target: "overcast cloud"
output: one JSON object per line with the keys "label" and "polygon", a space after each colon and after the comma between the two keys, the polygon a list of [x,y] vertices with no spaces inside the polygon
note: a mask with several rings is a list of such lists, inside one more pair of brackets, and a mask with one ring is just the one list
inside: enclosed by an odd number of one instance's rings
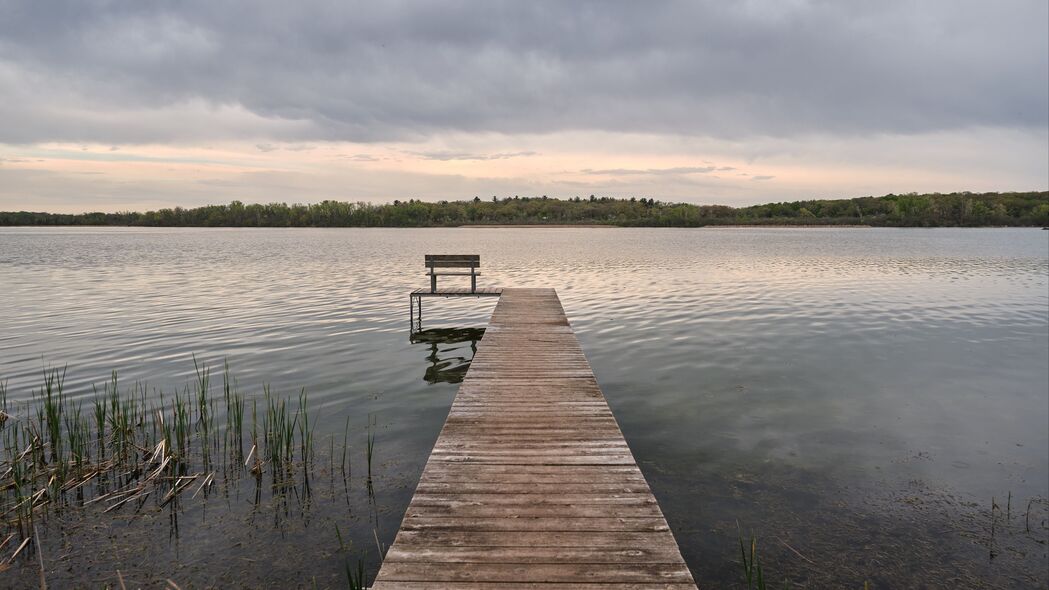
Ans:
{"label": "overcast cloud", "polygon": [[[969,130],[1031,137],[1037,147],[1049,128],[1049,4],[1043,0],[1020,1],[736,2],[484,2],[180,1],[0,0],[0,145],[27,146],[50,143],[194,146],[216,141],[243,142],[249,151],[282,151],[311,142],[400,145],[405,155],[447,163],[530,160],[552,147],[519,144],[514,137],[583,133],[618,134],[782,145],[796,140],[800,151],[816,137],[935,136]],[[676,161],[663,166],[627,165],[622,173],[665,177],[709,173],[726,162]],[[498,137],[487,153],[448,142],[445,137]],[[752,178],[771,181],[781,176],[753,170]],[[1038,169],[1025,171],[1025,182],[1047,176]],[[613,168],[594,161],[586,175]],[[999,149],[1031,149],[1026,141]],[[363,157],[343,162],[371,163]]]}
{"label": "overcast cloud", "polygon": [[[0,92],[4,96],[0,140],[7,142],[72,141],[106,142],[238,138],[249,132],[288,139],[403,140],[441,131],[549,132],[570,129],[698,134],[734,138],[757,134],[916,132],[972,126],[1046,127],[1049,101],[1049,4],[1042,0],[1015,2],[589,2],[267,2],[33,1],[5,1],[0,26]],[[136,124],[142,112],[187,111],[190,121],[176,117]]]}

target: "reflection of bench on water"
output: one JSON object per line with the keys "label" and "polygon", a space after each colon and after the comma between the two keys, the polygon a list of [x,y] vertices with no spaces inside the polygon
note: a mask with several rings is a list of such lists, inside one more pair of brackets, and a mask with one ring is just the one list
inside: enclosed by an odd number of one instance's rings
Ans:
{"label": "reflection of bench on water", "polygon": [[[410,340],[412,344],[430,344],[430,353],[427,358],[430,363],[425,372],[424,379],[427,383],[461,383],[466,374],[477,349],[477,344],[483,336],[485,328],[444,328],[423,330],[412,334]],[[469,348],[469,356],[465,356],[467,343]]]}
{"label": "reflection of bench on water", "polygon": [[[430,289],[416,289],[410,293],[410,334],[421,330],[422,314],[422,298],[427,297],[498,297],[502,292],[502,288],[478,288],[475,281],[480,274],[480,256],[473,254],[453,254],[435,255],[429,254],[424,256],[425,266],[427,270],[426,274],[430,277]],[[438,288],[437,279],[442,276],[457,276],[470,277],[470,288]]]}

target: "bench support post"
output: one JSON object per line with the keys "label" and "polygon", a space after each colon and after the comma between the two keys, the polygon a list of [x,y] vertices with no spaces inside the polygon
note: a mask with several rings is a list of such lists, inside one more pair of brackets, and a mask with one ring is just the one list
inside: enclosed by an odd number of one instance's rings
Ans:
{"label": "bench support post", "polygon": [[475,268],[471,262],[470,272],[471,280],[471,293],[476,293],[476,275]]}
{"label": "bench support post", "polygon": [[437,290],[437,275],[433,273],[435,272],[431,268],[431,293],[435,293]]}

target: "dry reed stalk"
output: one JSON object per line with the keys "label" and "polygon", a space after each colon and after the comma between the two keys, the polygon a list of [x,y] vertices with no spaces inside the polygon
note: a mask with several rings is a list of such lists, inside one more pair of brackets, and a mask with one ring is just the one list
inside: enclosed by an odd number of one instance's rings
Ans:
{"label": "dry reed stalk", "polygon": [[13,562],[25,547],[32,539],[32,537],[26,537],[12,555],[7,562],[9,564]]}
{"label": "dry reed stalk", "polygon": [[37,550],[38,559],[40,570],[39,569],[40,577],[40,586],[41,590],[47,590],[46,578],[45,573],[45,569],[42,552],[42,544],[40,541],[40,537],[35,522],[33,527],[35,543]]}

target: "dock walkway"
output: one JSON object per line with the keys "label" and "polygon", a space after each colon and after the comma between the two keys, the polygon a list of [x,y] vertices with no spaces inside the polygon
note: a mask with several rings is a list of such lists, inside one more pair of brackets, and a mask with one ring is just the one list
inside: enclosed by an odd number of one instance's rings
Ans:
{"label": "dock walkway", "polygon": [[424,470],[414,496],[373,586],[377,590],[483,589],[508,588],[677,589],[696,587],[659,507],[629,449],[553,289],[508,289],[504,289]]}

